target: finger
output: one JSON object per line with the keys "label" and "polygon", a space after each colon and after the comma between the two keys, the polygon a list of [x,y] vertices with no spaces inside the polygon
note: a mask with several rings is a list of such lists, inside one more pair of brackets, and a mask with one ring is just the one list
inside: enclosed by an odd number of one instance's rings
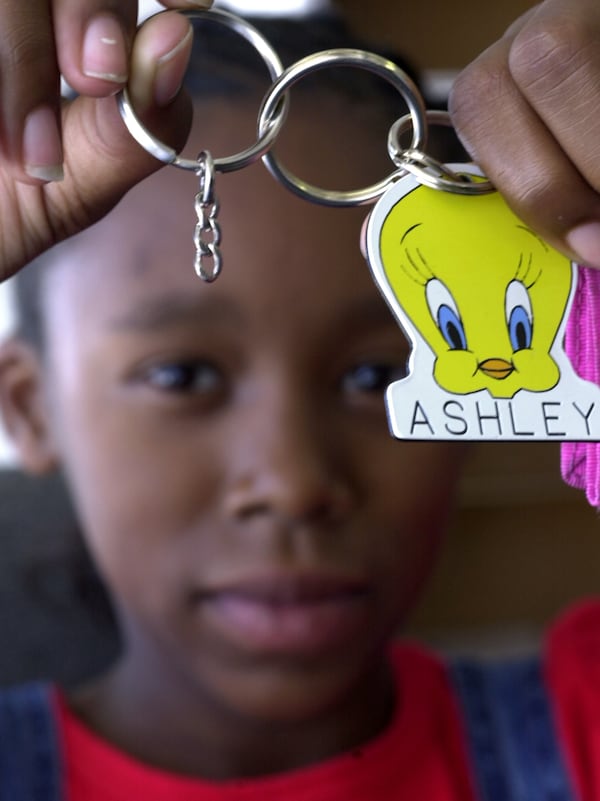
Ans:
{"label": "finger", "polygon": [[135,0],[79,0],[30,0],[26,3],[15,0],[5,0],[0,5],[0,28],[3,33],[0,45],[0,68],[2,76],[2,145],[4,157],[13,165],[14,175],[21,180],[33,183],[59,179],[62,175],[62,152],[59,117],[59,68],[64,70],[78,91],[97,95],[114,93],[126,79],[130,45],[135,28],[137,5]]}
{"label": "finger", "polygon": [[4,0],[0,5],[0,74],[2,78],[0,94],[0,142],[4,158],[14,165],[20,178],[31,181],[48,180],[61,176],[62,154],[58,113],[59,97],[59,76],[56,58],[50,9],[46,0]]}
{"label": "finger", "polygon": [[[72,113],[65,121],[67,182],[52,188],[70,208],[74,207],[71,192],[85,208],[102,212],[134,184],[162,166],[139,145],[125,129],[112,98],[73,105]],[[192,45],[191,27],[188,20],[175,12],[167,12],[151,19],[140,29],[133,48],[130,93],[134,107],[145,123],[157,136],[178,150],[184,145],[191,122],[191,103],[179,91],[186,69]]]}
{"label": "finger", "polygon": [[[82,96],[66,107],[63,119],[65,151],[65,181],[41,187],[17,185],[16,198],[20,206],[17,217],[25,229],[21,237],[4,237],[3,248],[4,277],[18,269],[40,252],[58,241],[76,233],[101,217],[135,184],[162,166],[139,146],[126,129],[119,114],[115,98],[111,97],[98,99]],[[185,142],[191,121],[191,107],[187,97],[175,91],[184,77],[186,65],[185,57],[171,59],[169,77],[173,84],[169,88],[165,77],[160,91],[176,99],[161,107],[156,103],[148,108],[143,120],[164,141],[179,150]],[[165,20],[151,21],[150,32],[141,43],[143,51],[136,54],[137,70],[141,70],[149,84],[156,83],[157,69],[155,61],[177,46],[172,37],[182,22],[184,37],[188,35],[188,22],[175,13],[163,17],[174,17],[176,22]],[[144,76],[134,75],[145,96],[152,95],[152,88],[144,87]],[[0,194],[0,212],[3,198]],[[10,194],[4,191],[4,199]]]}
{"label": "finger", "polygon": [[78,93],[94,96],[102,96],[114,93],[121,89],[128,79],[129,59],[137,21],[137,0],[88,0],[84,3],[79,0],[55,0],[53,7],[53,17],[59,66],[62,73],[68,82]]}
{"label": "finger", "polygon": [[[452,92],[450,107],[456,129],[468,150],[507,199],[517,214],[550,242],[574,259],[600,264],[600,241],[596,254],[585,253],[573,233],[600,220],[599,176],[592,155],[598,156],[597,127],[588,142],[589,111],[600,104],[600,96],[588,83],[600,65],[588,52],[579,68],[585,71],[588,108],[573,83],[577,97],[569,98],[555,88],[564,84],[566,68],[562,60],[540,59],[540,49],[559,14],[557,8],[564,9],[564,1],[541,4],[519,21],[507,36],[479,57],[459,78]],[[582,28],[574,33],[572,27],[566,38],[576,50],[588,36]],[[584,2],[579,2],[578,14],[585,12],[586,26],[597,10],[583,7]],[[557,109],[566,105],[569,110]]]}
{"label": "finger", "polygon": [[[60,70],[68,82],[79,94],[102,96],[120,90],[128,78],[130,52],[135,34],[138,3],[134,0],[88,0],[85,4],[78,0],[54,0],[54,22]],[[174,8],[209,8],[213,0],[165,0],[162,5]]]}
{"label": "finger", "polygon": [[[90,0],[83,5],[80,0],[55,0],[54,17],[59,67],[66,80],[78,93],[93,96],[103,96],[117,92],[128,81],[132,46],[135,35],[138,3],[134,0]],[[169,7],[210,8],[211,0],[181,0],[169,0],[162,5]]]}
{"label": "finger", "polygon": [[517,215],[552,244],[575,259],[579,257],[567,242],[568,232],[580,222],[597,214],[600,220],[600,198],[575,167],[567,154],[519,89],[508,69],[509,50],[512,45],[511,40],[501,40],[469,67],[458,79],[451,94],[449,105],[456,130],[467,150],[506,199]]}
{"label": "finger", "polygon": [[[577,170],[596,193],[600,192],[600,52],[598,46],[600,38],[600,13],[596,0],[578,0],[568,9],[562,1],[550,0],[541,6],[533,19],[515,36],[510,53],[510,70],[519,88]],[[600,267],[600,216],[594,217],[598,222],[594,223],[589,209],[576,209],[576,214],[569,220],[564,237],[567,243],[581,255]]]}
{"label": "finger", "polygon": [[136,38],[131,60],[132,74],[129,84],[130,97],[137,112],[144,115],[150,113],[153,107],[163,107],[172,101],[179,88],[181,75],[185,73],[193,45],[193,29],[189,21],[183,16],[174,12],[166,12],[157,17],[152,18],[141,27]]}

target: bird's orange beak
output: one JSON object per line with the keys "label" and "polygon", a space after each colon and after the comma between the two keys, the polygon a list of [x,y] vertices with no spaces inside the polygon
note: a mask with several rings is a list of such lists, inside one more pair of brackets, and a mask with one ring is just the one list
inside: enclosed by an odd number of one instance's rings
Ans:
{"label": "bird's orange beak", "polygon": [[512,363],[500,358],[492,358],[485,360],[478,365],[478,369],[488,376],[500,380],[507,378],[515,369]]}

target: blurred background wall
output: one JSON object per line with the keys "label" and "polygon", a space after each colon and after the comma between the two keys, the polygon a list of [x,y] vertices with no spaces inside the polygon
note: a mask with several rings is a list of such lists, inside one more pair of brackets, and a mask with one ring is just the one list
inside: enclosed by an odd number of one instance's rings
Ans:
{"label": "blurred background wall", "polygon": [[375,40],[392,45],[402,52],[419,69],[446,69],[461,68],[501,35],[512,21],[536,4],[530,0],[505,0],[493,3],[476,0],[422,0],[418,2],[390,2],[386,0],[371,0],[367,3],[356,0],[338,0],[337,5],[342,8],[354,27]]}

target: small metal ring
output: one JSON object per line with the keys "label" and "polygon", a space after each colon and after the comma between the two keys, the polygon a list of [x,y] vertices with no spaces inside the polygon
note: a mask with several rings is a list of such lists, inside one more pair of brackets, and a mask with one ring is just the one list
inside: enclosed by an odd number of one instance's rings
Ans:
{"label": "small metal ring", "polygon": [[[412,144],[407,148],[402,148],[400,141],[401,136],[411,129],[412,117],[408,113],[393,124],[388,135],[388,151],[392,160],[400,169],[414,174],[421,183],[432,188],[457,194],[472,195],[479,195],[488,194],[495,191],[493,184],[487,179],[478,181],[472,180],[467,176],[450,169]],[[426,115],[429,124],[453,127],[449,113],[441,110],[427,110]]]}
{"label": "small metal ring", "polygon": [[[141,122],[134,111],[127,86],[117,96],[118,107],[123,120],[130,133],[145,150],[163,163],[194,172],[198,171],[198,161],[191,159],[186,159],[179,156],[176,150],[166,145],[150,132]],[[283,73],[283,66],[276,52],[270,44],[256,28],[238,16],[222,10],[178,10],[181,14],[191,19],[203,19],[218,22],[240,35],[252,45],[263,59],[268,69],[271,80],[275,80]],[[256,142],[248,148],[232,156],[214,159],[214,168],[220,172],[229,172],[245,168],[256,161],[267,152],[274,142],[286,118],[288,101],[285,97],[274,112],[269,124],[262,129]]]}
{"label": "small metal ring", "polygon": [[[268,131],[281,98],[288,89],[303,77],[323,68],[331,66],[348,66],[364,69],[385,79],[399,91],[408,106],[413,127],[412,147],[421,150],[425,147],[427,135],[427,120],[424,102],[415,84],[401,68],[389,60],[370,52],[353,49],[332,49],[310,55],[289,67],[275,82],[263,100],[259,114],[258,129],[260,135]],[[307,183],[290,172],[280,164],[271,151],[261,157],[272,175],[288,189],[298,196],[326,206],[354,206],[369,203],[380,197],[397,178],[397,171],[367,188],[351,191],[325,190]]]}
{"label": "small metal ring", "polygon": [[458,173],[449,167],[433,157],[421,151],[408,148],[402,152],[402,159],[397,162],[401,169],[413,174],[419,179],[422,184],[439,189],[444,186],[443,181],[448,181],[453,184],[460,184],[461,186],[470,181],[470,177]]}
{"label": "small metal ring", "polygon": [[214,203],[215,163],[211,153],[208,151],[201,151],[196,162],[197,166],[196,173],[200,180],[200,184],[201,196],[200,201],[202,205],[206,206]]}

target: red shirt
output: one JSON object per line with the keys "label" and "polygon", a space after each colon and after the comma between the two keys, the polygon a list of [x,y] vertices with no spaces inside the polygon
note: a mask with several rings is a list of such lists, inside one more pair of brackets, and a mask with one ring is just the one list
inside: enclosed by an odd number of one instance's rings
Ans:
{"label": "red shirt", "polygon": [[562,616],[551,629],[547,638],[545,653],[545,677],[554,705],[565,756],[581,801],[600,801],[600,600],[590,600],[579,604]]}
{"label": "red shirt", "polygon": [[[311,767],[267,778],[217,783],[177,776],[145,766],[98,738],[69,712],[63,697],[57,692],[58,718],[65,758],[68,801],[263,801],[396,801],[419,798],[428,801],[471,801],[475,799],[457,705],[443,663],[417,646],[402,644],[393,648],[392,659],[400,701],[392,722],[382,734],[363,747]],[[549,632],[545,650],[545,673],[568,765],[583,801],[600,801],[600,601],[583,603],[563,617]]]}
{"label": "red shirt", "polygon": [[442,663],[416,646],[402,645],[394,649],[392,656],[400,701],[393,720],[382,734],[363,747],[311,767],[272,777],[219,783],[180,777],[142,765],[98,738],[69,712],[62,697],[58,696],[59,721],[65,754],[68,801],[199,801],[366,801],[397,801],[401,799],[426,799],[432,801],[471,801],[474,797],[470,784],[458,715]]}

